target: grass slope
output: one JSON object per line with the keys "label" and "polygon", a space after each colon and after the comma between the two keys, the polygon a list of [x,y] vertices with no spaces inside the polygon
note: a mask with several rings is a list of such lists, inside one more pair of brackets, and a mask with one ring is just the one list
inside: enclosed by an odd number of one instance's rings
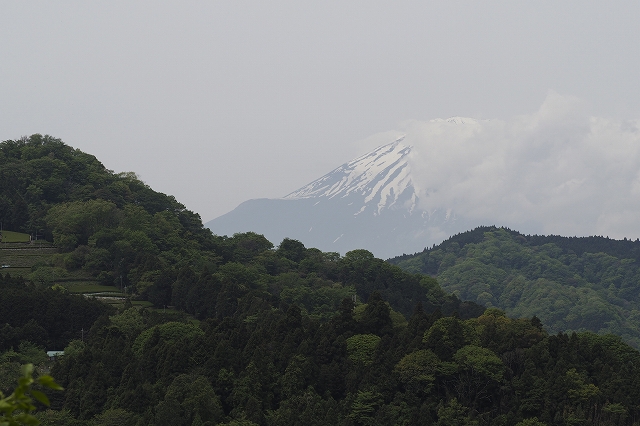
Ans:
{"label": "grass slope", "polygon": [[5,243],[22,243],[30,241],[30,235],[23,233],[16,232],[3,230],[0,234],[3,238],[0,238],[0,242]]}

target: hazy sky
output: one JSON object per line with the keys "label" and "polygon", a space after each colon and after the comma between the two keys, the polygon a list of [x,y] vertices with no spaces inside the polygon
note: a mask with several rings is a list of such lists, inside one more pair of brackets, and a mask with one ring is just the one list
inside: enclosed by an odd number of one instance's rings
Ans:
{"label": "hazy sky", "polygon": [[[640,117],[640,3],[636,1],[373,1],[206,1],[195,2],[89,1],[0,1],[0,140],[13,139],[34,133],[52,134],[70,145],[97,156],[110,170],[135,172],[155,190],[170,194],[208,221],[250,198],[283,196],[380,143],[389,142],[380,133],[401,129],[409,123],[454,116],[494,119],[511,129],[521,116],[534,117],[548,101],[549,92],[580,105],[580,117],[598,117],[618,124]],[[442,166],[458,157],[445,146],[441,157],[431,159]],[[503,128],[498,143],[510,144]],[[551,208],[539,213],[542,217],[555,214]],[[617,188],[610,180],[602,186]]]}

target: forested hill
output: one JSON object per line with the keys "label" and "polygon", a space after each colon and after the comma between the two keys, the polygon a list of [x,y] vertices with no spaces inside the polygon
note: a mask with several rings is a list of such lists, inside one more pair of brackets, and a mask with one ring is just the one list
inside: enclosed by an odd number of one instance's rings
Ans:
{"label": "forested hill", "polygon": [[[52,137],[36,135],[0,144],[0,219],[9,230],[44,235],[52,245],[46,250],[0,246],[0,255],[22,249],[39,259],[20,276],[0,275],[0,391],[7,395],[19,374],[20,363],[36,362],[36,374],[49,370],[65,391],[50,394],[51,408],[37,413],[42,425],[71,426],[88,425],[237,425],[487,425],[526,426],[584,424],[632,425],[640,420],[640,353],[615,336],[579,333],[548,335],[538,317],[511,319],[498,309],[488,309],[444,292],[433,277],[405,271],[360,249],[340,255],[305,247],[302,242],[286,238],[277,245],[252,232],[218,237],[203,228],[200,218],[168,195],[157,193],[130,173],[116,174],[106,169],[93,157],[69,147]],[[123,301],[111,306],[67,292],[75,279],[128,288]],[[484,240],[516,245],[508,232],[495,229],[485,233]],[[43,346],[64,347],[64,355],[55,362],[48,362]],[[455,249],[440,260],[456,264]],[[551,244],[529,250],[563,251]],[[457,249],[470,251],[474,242]]]}
{"label": "forested hill", "polygon": [[443,288],[466,300],[472,300],[484,305],[498,307],[514,317],[537,315],[549,330],[555,332],[562,330],[588,330],[601,333],[613,333],[621,336],[636,347],[640,347],[640,241],[616,240],[603,237],[573,237],[526,235],[504,228],[482,227],[452,237],[438,246],[413,255],[406,255],[388,260],[407,271],[424,273],[436,277]]}
{"label": "forested hill", "polygon": [[[4,229],[23,232],[34,235],[44,233],[45,238],[52,240],[54,231],[63,239],[56,242],[68,248],[88,243],[89,234],[103,227],[115,225],[114,220],[126,218],[127,214],[116,211],[130,208],[128,216],[140,213],[151,215],[169,212],[179,223],[178,233],[186,234],[201,243],[207,233],[203,228],[199,216],[189,211],[173,197],[154,191],[138,179],[134,173],[114,173],[103,166],[94,156],[72,148],[55,138],[37,134],[17,140],[8,140],[0,143],[0,216]],[[78,216],[73,223],[52,223],[56,216],[49,210],[55,206],[59,208],[54,213],[73,213],[81,207],[89,206],[93,217],[87,218],[88,213]]]}
{"label": "forested hill", "polygon": [[[502,227],[500,229],[519,239],[524,238],[530,246],[537,246],[552,243],[566,251],[571,251],[579,256],[586,252],[591,253],[605,253],[619,258],[634,259],[640,263],[640,240],[617,240],[601,236],[577,237],[565,237],[557,235],[525,235],[510,229]],[[432,249],[446,250],[450,246],[456,245],[461,249],[467,244],[482,243],[485,239],[485,233],[499,229],[494,226],[482,226],[466,232],[454,235],[437,246],[434,245]],[[422,252],[411,255],[405,254],[388,260],[394,264],[398,264],[402,261],[417,257],[431,250],[426,249]],[[434,269],[434,264],[426,267],[431,269],[421,271],[433,275],[437,274],[437,269]]]}
{"label": "forested hill", "polygon": [[365,301],[375,289],[398,311],[407,317],[420,301],[428,312],[438,308],[449,314],[457,311],[462,317],[479,316],[484,308],[442,293],[435,280],[409,274],[376,258],[368,251],[356,250],[343,256],[307,248],[300,242],[286,238],[275,251],[272,242],[254,233],[238,234],[232,237],[216,236],[203,226],[199,216],[188,210],[173,197],[153,191],[132,173],[114,173],[106,168],[94,157],[68,146],[58,139],[48,136],[34,135],[14,141],[5,141],[0,144],[0,219],[5,229],[43,235],[55,244],[60,253],[32,268],[38,272],[30,274],[31,279],[50,285],[50,277],[55,275],[57,283],[64,279],[91,279],[106,285],[122,287],[137,300],[147,300],[159,307],[175,306],[201,319],[213,316],[218,318],[254,310],[254,299],[277,306],[279,302],[296,303],[318,317],[332,316],[344,297]]}

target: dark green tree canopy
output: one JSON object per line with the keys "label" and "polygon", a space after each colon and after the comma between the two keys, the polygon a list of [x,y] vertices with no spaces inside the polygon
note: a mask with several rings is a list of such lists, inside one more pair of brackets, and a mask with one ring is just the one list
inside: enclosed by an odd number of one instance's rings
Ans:
{"label": "dark green tree canopy", "polygon": [[[304,247],[302,242],[285,238],[276,249],[265,237],[251,232],[216,237],[203,227],[199,217],[170,197],[152,190],[131,173],[114,174],[93,158],[45,135],[0,143],[0,215],[15,230],[43,232],[57,249],[49,269],[110,284],[128,285],[131,298],[115,307],[70,293],[34,272],[29,280],[13,276],[0,276],[0,386],[15,377],[17,361],[37,359],[66,389],[51,398],[51,409],[37,415],[43,424],[202,425],[381,425],[462,424],[466,425],[585,424],[633,425],[640,417],[640,354],[617,337],[586,332],[549,334],[543,329],[558,318],[520,311],[520,319],[509,318],[516,308],[501,308],[497,302],[529,301],[529,306],[560,306],[576,300],[597,300],[607,292],[620,300],[619,320],[633,323],[635,306],[630,283],[635,279],[635,258],[619,258],[608,241],[598,252],[532,237],[494,228],[456,237],[414,262],[415,270],[406,271],[361,249],[341,255]],[[611,311],[596,304],[570,314],[583,323],[606,320]],[[52,345],[65,347],[65,356],[49,362],[43,350]],[[456,295],[445,293],[435,278],[420,273],[433,268]],[[571,288],[560,291],[550,283],[560,279]],[[462,300],[470,297],[491,307]],[[580,290],[581,279],[591,284]]]}

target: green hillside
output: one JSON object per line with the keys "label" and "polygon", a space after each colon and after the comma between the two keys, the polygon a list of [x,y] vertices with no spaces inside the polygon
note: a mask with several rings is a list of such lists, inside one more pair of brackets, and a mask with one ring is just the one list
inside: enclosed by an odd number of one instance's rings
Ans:
{"label": "green hillside", "polygon": [[570,238],[555,236],[524,235],[504,228],[484,227],[452,237],[438,246],[420,253],[389,260],[407,271],[423,273],[436,277],[442,288],[465,300],[471,300],[483,305],[498,307],[514,317],[538,316],[550,332],[574,330],[617,334],[635,346],[640,348],[640,241],[617,240],[601,237]]}
{"label": "green hillside", "polygon": [[[104,168],[96,159],[45,135],[0,143],[0,218],[6,230],[44,236],[46,243],[3,242],[0,254],[8,266],[0,275],[0,391],[7,396],[19,376],[21,363],[36,363],[36,375],[48,371],[65,389],[50,394],[51,407],[36,414],[42,425],[240,425],[279,426],[304,424],[349,426],[372,425],[633,425],[640,417],[640,353],[616,336],[586,332],[549,335],[537,317],[512,319],[497,309],[487,309],[442,290],[436,279],[419,272],[435,270],[462,288],[478,275],[472,268],[456,270],[460,253],[489,257],[486,276],[475,283],[480,290],[474,300],[496,305],[501,300],[545,298],[546,305],[571,304],[565,296],[539,283],[566,275],[561,265],[582,266],[594,284],[584,298],[594,302],[616,271],[612,292],[623,298],[635,273],[635,259],[620,260],[605,240],[601,254],[575,250],[498,229],[476,230],[444,244],[430,260],[402,259],[414,263],[412,273],[359,249],[342,255],[308,248],[302,242],[286,238],[277,245],[252,232],[216,237],[203,227],[199,217],[171,197],[154,191],[130,173],[116,174]],[[600,322],[599,310],[572,313],[585,321]],[[64,356],[50,361],[44,350],[62,350]],[[514,282],[509,291],[494,291],[505,281]],[[536,270],[547,274],[531,285],[530,278]],[[512,255],[509,261],[499,260],[502,246]],[[508,271],[522,278],[501,275],[507,264],[516,264]],[[590,267],[593,255],[600,261],[600,268]],[[583,295],[575,277],[574,294]],[[569,262],[554,260],[564,252]]]}
{"label": "green hillside", "polygon": [[[66,145],[58,139],[48,136],[34,135],[14,141],[0,143],[0,219],[5,229],[40,235],[56,247],[28,245],[0,248],[3,264],[9,265],[9,271],[41,285],[59,284],[74,289],[78,282],[114,286],[132,296],[134,300],[147,300],[157,307],[174,306],[202,319],[214,313],[219,318],[245,308],[239,301],[248,296],[269,300],[276,296],[289,303],[297,303],[320,318],[330,316],[345,297],[357,296],[358,300],[366,300],[375,289],[399,312],[409,316],[417,302],[422,302],[427,310],[439,307],[449,313],[458,310],[461,315],[479,315],[483,309],[442,293],[435,281],[407,274],[362,250],[343,256],[305,248],[301,242],[284,240],[277,249],[262,236],[250,233],[230,237],[213,235],[204,227],[198,215],[188,210],[173,197],[153,191],[132,173],[114,173],[106,168],[94,157]],[[215,293],[222,290],[226,296],[226,302],[211,303]]]}

